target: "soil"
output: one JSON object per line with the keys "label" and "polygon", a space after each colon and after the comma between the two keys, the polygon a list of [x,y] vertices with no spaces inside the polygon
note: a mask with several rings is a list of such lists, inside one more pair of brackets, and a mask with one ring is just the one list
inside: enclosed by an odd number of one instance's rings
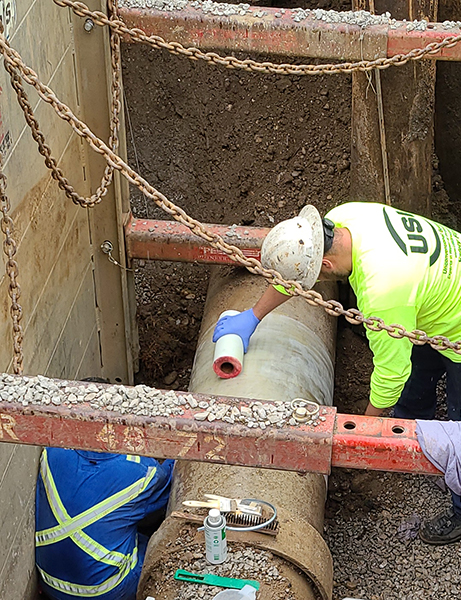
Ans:
{"label": "soil", "polygon": [[[227,70],[192,61],[140,45],[123,45],[123,65],[130,164],[163,193],[192,216],[206,223],[268,226],[295,215],[307,203],[314,204],[322,214],[349,199],[350,163],[351,80],[348,75],[305,77],[288,77]],[[209,272],[206,266],[138,261],[136,265],[139,326],[141,351],[138,381],[164,388],[186,389],[202,314]],[[367,392],[370,357],[365,342],[351,333],[341,318],[339,323],[336,395],[340,411],[360,412]],[[434,155],[433,198],[433,217],[456,229],[460,215],[460,203],[449,200],[441,174],[449,169],[446,163],[439,169],[439,159]],[[169,220],[169,216],[132,188],[132,209],[135,216]],[[322,7],[346,11],[351,5],[341,0],[322,3]],[[303,8],[319,7],[316,1],[300,3]],[[354,305],[347,290],[344,295],[344,304]],[[257,56],[261,60],[277,61],[277,57]],[[345,356],[344,348],[351,348]]]}
{"label": "soil", "polygon": [[[123,63],[130,164],[171,200],[202,222],[212,223],[268,226],[295,215],[307,202],[316,206],[321,214],[348,200],[350,173],[351,78],[343,75],[298,78],[256,74],[222,69],[137,45],[123,45]],[[136,268],[140,346],[140,368],[136,381],[165,389],[187,389],[207,288],[209,270],[202,265],[137,261]],[[372,362],[364,331],[339,319],[334,401],[340,412],[362,413],[367,403]],[[337,470],[330,479],[330,498],[326,510],[327,523],[332,524],[339,509],[343,516],[374,511],[383,485],[391,486],[397,501],[403,492],[399,477],[385,481],[374,474]],[[434,173],[433,216],[455,228],[458,216],[448,198],[435,156]],[[162,219],[170,218],[133,188],[132,209],[135,216]],[[277,6],[350,10],[350,3],[339,0],[297,1],[277,4]],[[346,286],[341,292],[341,300],[350,305],[354,299]],[[257,56],[261,60],[278,60],[273,57]]]}
{"label": "soil", "polygon": [[[307,203],[314,204],[322,214],[347,199],[349,186],[350,146],[350,76],[288,77],[224,70],[137,45],[126,45],[123,49],[124,82],[126,97],[130,162],[144,177],[192,216],[209,223],[268,226],[295,215]],[[141,262],[136,265],[141,349],[138,380],[156,386],[186,389],[206,293],[208,270],[205,266]],[[169,217],[133,188],[132,205],[135,216],[164,219]],[[345,2],[336,2],[332,7],[346,9]]]}

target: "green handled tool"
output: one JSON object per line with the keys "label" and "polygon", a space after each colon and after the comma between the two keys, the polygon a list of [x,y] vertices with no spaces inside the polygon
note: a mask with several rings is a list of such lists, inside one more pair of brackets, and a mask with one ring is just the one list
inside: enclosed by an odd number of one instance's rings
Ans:
{"label": "green handled tool", "polygon": [[206,574],[202,575],[198,574],[194,574],[182,569],[178,569],[175,573],[174,578],[181,581],[186,581],[194,583],[209,585],[233,589],[242,589],[245,585],[249,585],[253,587],[257,590],[259,590],[260,585],[258,581],[217,576],[212,574]]}

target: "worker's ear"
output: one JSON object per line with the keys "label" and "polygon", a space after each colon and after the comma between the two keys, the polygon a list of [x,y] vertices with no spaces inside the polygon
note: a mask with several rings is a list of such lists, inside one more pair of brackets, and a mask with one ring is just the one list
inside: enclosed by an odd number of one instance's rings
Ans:
{"label": "worker's ear", "polygon": [[322,273],[326,275],[331,274],[334,270],[334,265],[331,259],[329,258],[325,258],[325,256],[322,260],[321,274]]}

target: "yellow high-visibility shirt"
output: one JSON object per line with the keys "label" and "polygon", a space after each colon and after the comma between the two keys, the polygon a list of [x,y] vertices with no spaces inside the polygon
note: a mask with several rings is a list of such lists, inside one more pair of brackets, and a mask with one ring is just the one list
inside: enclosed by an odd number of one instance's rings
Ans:
{"label": "yellow high-visibility shirt", "polygon": [[[341,205],[330,211],[326,216],[334,222],[337,227],[345,227],[350,231],[352,238],[352,271],[349,281],[357,297],[358,307],[366,317],[374,316],[382,318],[387,325],[400,324],[408,331],[419,329],[424,331],[430,336],[443,335],[454,341],[461,340],[461,234],[431,220],[378,203],[369,202],[363,203],[355,202]],[[397,402],[411,371],[411,353],[413,345],[408,339],[394,339],[385,332],[374,332],[367,328],[366,332],[373,355],[374,370],[371,379],[370,401],[377,408],[389,407]],[[452,350],[446,350],[442,353],[454,362],[461,362],[461,356]]]}

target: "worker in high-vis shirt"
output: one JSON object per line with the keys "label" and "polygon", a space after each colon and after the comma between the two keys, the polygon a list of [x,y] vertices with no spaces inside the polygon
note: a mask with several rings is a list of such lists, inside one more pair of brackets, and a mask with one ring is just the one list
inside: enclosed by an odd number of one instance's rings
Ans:
{"label": "worker in high-vis shirt", "polygon": [[152,516],[164,509],[168,499],[174,461],[166,460],[161,464],[153,458],[54,448],[47,448],[42,451],[36,495],[36,563],[43,592],[52,600],[90,599],[101,600],[134,600],[147,546],[148,537],[137,532],[138,524],[148,516]]}
{"label": "worker in high-vis shirt", "polygon": [[[297,217],[280,223],[272,229],[263,243],[261,258],[264,267],[275,269],[287,280],[299,281],[305,289],[310,289],[317,280],[348,280],[357,297],[358,308],[368,317],[379,317],[388,325],[399,324],[408,331],[422,330],[429,336],[445,336],[452,341],[461,340],[461,235],[445,226],[420,216],[377,203],[352,202],[341,205],[330,211],[323,220],[313,206],[306,206]],[[437,383],[446,372],[448,419],[461,421],[461,355],[452,350],[437,351],[427,344],[414,346],[408,338],[395,339],[383,331],[374,331],[367,328],[366,332],[373,355],[374,370],[371,377],[369,402],[365,415],[380,416],[386,408],[394,407],[394,417],[431,420],[435,417]],[[251,336],[264,316],[290,298],[283,286],[269,286],[255,306],[235,316],[226,316],[219,320],[214,331],[213,342],[228,333],[240,334],[246,351]],[[420,533],[426,543],[443,544],[461,540],[461,498],[453,493],[453,510],[424,524]]]}

